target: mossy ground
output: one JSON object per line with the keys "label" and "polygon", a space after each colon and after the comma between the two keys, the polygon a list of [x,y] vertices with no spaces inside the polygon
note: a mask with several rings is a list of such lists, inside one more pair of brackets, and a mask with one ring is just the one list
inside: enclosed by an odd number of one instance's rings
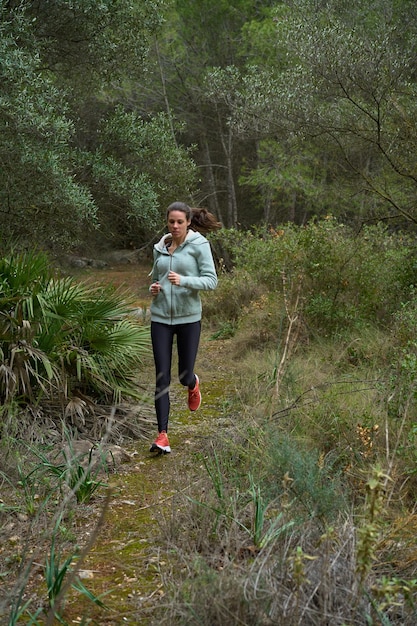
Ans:
{"label": "mossy ground", "polygon": [[[150,624],[154,603],[165,600],[161,572],[176,555],[165,551],[159,520],[177,505],[176,494],[187,489],[188,484],[198,479],[198,453],[203,440],[229,420],[223,409],[227,406],[227,395],[233,390],[225,384],[223,369],[218,359],[227,346],[214,343],[203,337],[197,370],[200,374],[203,402],[198,412],[190,413],[186,405],[186,391],[177,383],[172,385],[172,412],[169,431],[172,454],[154,455],[149,452],[149,445],[142,441],[127,448],[133,460],[112,476],[109,485],[111,496],[103,527],[93,548],[86,557],[82,565],[83,575],[90,577],[83,582],[96,595],[107,594],[102,598],[109,609],[104,610],[73,594],[67,599],[65,616],[68,622],[77,623],[78,618],[87,617],[91,625]],[[98,496],[93,506],[86,507],[75,514],[81,534],[86,535],[93,531],[100,512],[100,499]]]}
{"label": "mossy ground", "polygon": [[[198,412],[190,413],[187,407],[187,391],[176,381],[176,360],[174,356],[172,372],[171,401],[172,406],[169,434],[172,454],[156,455],[149,453],[149,445],[156,434],[156,429],[150,433],[149,443],[141,441],[126,447],[133,461],[123,466],[109,481],[111,496],[103,527],[92,550],[88,553],[82,565],[85,585],[96,595],[104,594],[103,600],[108,608],[104,610],[72,593],[66,601],[65,619],[70,623],[80,623],[84,617],[88,623],[111,626],[121,624],[146,624],[151,622],[153,608],[157,602],[164,602],[164,594],[162,570],[175,560],[175,554],[166,551],[166,542],[161,540],[160,520],[178,504],[175,495],[186,490],[190,482],[198,481],[199,467],[198,453],[204,440],[220,427],[228,425],[230,419],[227,412],[228,400],[234,391],[231,381],[230,344],[228,340],[210,341],[209,331],[203,332],[196,368],[200,378],[203,402]],[[93,506],[80,509],[76,514],[76,522],[82,536],[94,531],[101,508],[100,498],[105,499],[104,493],[97,497]],[[137,289],[135,267],[102,273],[102,277],[122,286]],[[154,375],[151,357],[141,373],[141,385],[144,377],[151,394]],[[146,295],[142,287],[138,300],[139,305],[146,306]],[[142,269],[142,281],[145,273]]]}

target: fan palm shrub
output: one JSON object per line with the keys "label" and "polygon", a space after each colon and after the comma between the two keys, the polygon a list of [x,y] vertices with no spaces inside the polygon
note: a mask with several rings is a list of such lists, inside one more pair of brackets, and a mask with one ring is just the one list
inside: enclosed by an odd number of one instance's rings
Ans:
{"label": "fan palm shrub", "polygon": [[57,277],[47,256],[42,253],[21,253],[0,259],[0,402],[6,404],[17,400],[23,404],[38,402],[44,398],[67,400],[77,391],[91,395],[98,401],[117,402],[125,395],[136,396],[135,379],[144,354],[148,350],[149,332],[145,326],[129,315],[130,306],[124,295],[113,288],[80,283],[69,277]]}

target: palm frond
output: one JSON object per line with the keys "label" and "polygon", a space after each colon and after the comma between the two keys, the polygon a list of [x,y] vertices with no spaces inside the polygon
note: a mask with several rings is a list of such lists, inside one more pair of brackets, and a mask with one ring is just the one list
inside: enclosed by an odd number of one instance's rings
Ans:
{"label": "palm frond", "polygon": [[113,288],[77,282],[71,277],[59,278],[54,276],[49,261],[44,254],[13,255],[0,260],[0,396],[4,400],[21,395],[32,399],[41,394],[52,396],[58,394],[69,397],[75,385],[96,394],[120,399],[124,393],[135,394],[134,380],[145,353],[149,350],[150,342],[149,329],[130,317],[131,304],[127,295]]}

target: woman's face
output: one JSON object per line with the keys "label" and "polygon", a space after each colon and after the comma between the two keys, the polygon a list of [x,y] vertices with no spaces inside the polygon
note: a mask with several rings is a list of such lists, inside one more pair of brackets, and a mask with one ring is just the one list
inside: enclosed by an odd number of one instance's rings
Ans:
{"label": "woman's face", "polygon": [[187,234],[187,230],[192,220],[187,220],[186,214],[184,212],[177,210],[172,210],[168,215],[167,221],[168,229],[172,236],[173,240],[181,243],[185,238]]}

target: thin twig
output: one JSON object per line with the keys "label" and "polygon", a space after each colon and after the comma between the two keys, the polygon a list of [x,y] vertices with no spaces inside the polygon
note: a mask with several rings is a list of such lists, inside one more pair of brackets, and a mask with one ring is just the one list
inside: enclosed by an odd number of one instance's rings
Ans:
{"label": "thin twig", "polygon": [[302,283],[302,279],[298,282],[296,297],[294,305],[290,311],[289,297],[287,297],[286,280],[285,272],[282,272],[283,291],[284,297],[284,303],[289,324],[288,325],[284,347],[280,362],[278,366],[276,374],[275,393],[275,397],[279,397],[279,389],[286,362],[289,355],[298,335],[299,327],[296,327],[296,332],[294,337],[293,335],[293,329],[298,319],[299,315],[298,309],[299,305]]}
{"label": "thin twig", "polygon": [[339,396],[348,394],[359,393],[366,391],[374,390],[377,384],[381,382],[379,379],[369,381],[365,380],[345,381],[333,381],[312,386],[303,392],[288,406],[272,414],[271,418],[281,417],[287,414],[291,411],[299,407],[301,404],[304,405],[313,403],[316,399],[304,399],[306,395],[317,391],[321,391],[329,387],[339,385],[366,384],[372,386],[369,386],[351,390],[339,392],[337,395]]}

